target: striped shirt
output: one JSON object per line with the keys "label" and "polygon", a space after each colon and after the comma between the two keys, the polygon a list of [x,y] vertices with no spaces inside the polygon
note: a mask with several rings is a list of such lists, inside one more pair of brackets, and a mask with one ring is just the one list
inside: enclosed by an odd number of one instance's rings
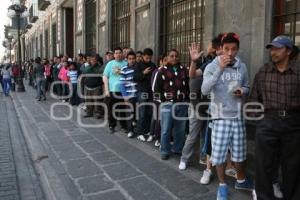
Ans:
{"label": "striped shirt", "polygon": [[125,66],[121,68],[121,75],[120,79],[121,85],[121,92],[123,97],[130,97],[128,98],[136,97],[136,93],[137,91],[136,87],[137,83],[133,81],[134,76],[135,66],[131,67]]}
{"label": "striped shirt", "polygon": [[73,84],[76,84],[77,83],[78,73],[76,70],[72,70],[68,71],[67,77],[68,76],[70,78],[70,82]]}

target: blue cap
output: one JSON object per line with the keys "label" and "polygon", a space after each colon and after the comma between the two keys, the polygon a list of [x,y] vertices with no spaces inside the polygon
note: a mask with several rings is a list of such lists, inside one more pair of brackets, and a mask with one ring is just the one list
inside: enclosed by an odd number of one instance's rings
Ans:
{"label": "blue cap", "polygon": [[292,40],[289,37],[281,35],[282,36],[277,36],[272,42],[266,45],[267,50],[268,49],[272,47],[278,48],[282,48],[286,47],[290,49],[293,49],[293,44]]}

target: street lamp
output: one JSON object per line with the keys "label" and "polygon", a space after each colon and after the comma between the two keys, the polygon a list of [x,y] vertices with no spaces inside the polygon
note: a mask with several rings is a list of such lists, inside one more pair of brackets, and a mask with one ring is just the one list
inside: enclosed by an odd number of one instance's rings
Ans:
{"label": "street lamp", "polygon": [[16,3],[8,7],[8,17],[12,18],[16,17],[17,19],[17,32],[18,40],[17,38],[18,44],[18,61],[19,73],[17,79],[17,91],[20,92],[24,92],[25,90],[24,84],[23,81],[22,72],[21,49],[20,32],[20,28],[21,18],[25,18],[28,17],[29,14],[26,7],[19,2],[21,1],[17,1]]}

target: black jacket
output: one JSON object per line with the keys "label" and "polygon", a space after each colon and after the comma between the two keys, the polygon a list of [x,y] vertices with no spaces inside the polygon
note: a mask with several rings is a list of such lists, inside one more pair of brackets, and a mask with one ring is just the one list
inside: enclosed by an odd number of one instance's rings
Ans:
{"label": "black jacket", "polygon": [[85,77],[84,80],[84,85],[89,88],[96,88],[102,86],[102,77],[100,77],[100,67],[97,63],[95,66],[89,66],[89,67],[85,69],[84,74],[90,75],[94,75],[98,77]]}
{"label": "black jacket", "polygon": [[[155,64],[151,62],[150,63],[146,63],[142,61],[138,63],[137,64],[136,68],[134,75],[134,80],[137,84],[137,90],[138,92],[142,92],[150,94],[152,94],[151,81],[152,74],[153,72],[156,68]],[[153,68],[152,69],[152,70],[149,74],[145,75],[143,73],[144,70],[149,67]]]}

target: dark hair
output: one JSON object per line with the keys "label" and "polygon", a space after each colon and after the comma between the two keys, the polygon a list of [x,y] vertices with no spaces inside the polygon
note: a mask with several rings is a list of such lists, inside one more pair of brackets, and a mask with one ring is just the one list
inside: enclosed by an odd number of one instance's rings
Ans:
{"label": "dark hair", "polygon": [[70,61],[69,66],[73,65],[75,70],[77,70],[77,63],[75,62],[71,62]]}
{"label": "dark hair", "polygon": [[158,59],[158,65],[157,66],[161,65],[160,64],[160,61],[164,61],[162,60],[167,57],[167,54],[163,53],[165,54],[160,55]]}
{"label": "dark hair", "polygon": [[211,40],[212,44],[212,47],[215,49],[217,49],[222,46],[222,40],[223,34],[219,34],[219,35]]}
{"label": "dark hair", "polygon": [[48,59],[45,58],[42,60],[46,61],[43,63],[48,64],[49,64],[49,63]]}
{"label": "dark hair", "polygon": [[168,55],[172,52],[176,52],[178,56],[179,54],[179,53],[176,49],[172,48],[174,49],[169,50],[167,55]]}
{"label": "dark hair", "polygon": [[146,48],[145,50],[144,48],[143,55],[145,55],[153,56],[153,50],[150,48]]}
{"label": "dark hair", "polygon": [[40,57],[36,57],[35,62],[36,63],[40,64],[41,62],[41,58]]}
{"label": "dark hair", "polygon": [[77,55],[82,58],[84,56],[82,55],[84,54],[80,53]]}
{"label": "dark hair", "polygon": [[237,34],[233,33],[225,33],[222,38],[221,42],[222,46],[227,43],[236,43],[239,48],[240,42],[240,38]]}
{"label": "dark hair", "polygon": [[134,51],[130,51],[127,55],[126,59],[127,57],[127,60],[129,56],[134,56],[136,59],[136,53]]}
{"label": "dark hair", "polygon": [[103,65],[103,58],[98,54],[96,54],[95,57],[97,61],[100,65]]}
{"label": "dark hair", "polygon": [[296,59],[298,56],[300,52],[299,48],[297,46],[293,45],[292,54],[291,52],[290,57],[291,61],[292,59]]}
{"label": "dark hair", "polygon": [[141,51],[137,51],[136,54],[143,54],[143,52]]}
{"label": "dark hair", "polygon": [[114,48],[114,54],[116,51],[120,51],[123,52],[122,48],[118,47]]}
{"label": "dark hair", "polygon": [[87,56],[88,55],[84,54],[82,56],[83,59],[87,60]]}

